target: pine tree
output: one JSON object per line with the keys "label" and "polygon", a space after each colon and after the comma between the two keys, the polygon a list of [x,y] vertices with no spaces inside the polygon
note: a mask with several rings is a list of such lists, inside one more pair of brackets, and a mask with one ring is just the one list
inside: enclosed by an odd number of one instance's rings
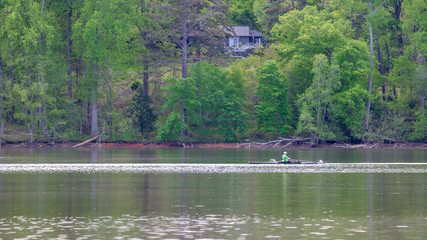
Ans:
{"label": "pine tree", "polygon": [[153,130],[153,123],[156,121],[157,117],[154,112],[154,108],[152,106],[152,101],[149,95],[145,94],[142,84],[135,90],[135,91],[132,97],[131,108],[131,114],[130,114],[135,125],[139,127],[141,134],[143,134],[152,130]]}

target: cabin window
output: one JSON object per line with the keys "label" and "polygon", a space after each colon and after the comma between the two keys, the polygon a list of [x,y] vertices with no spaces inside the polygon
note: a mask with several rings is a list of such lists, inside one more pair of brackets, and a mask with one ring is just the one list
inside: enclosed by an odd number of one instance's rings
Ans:
{"label": "cabin window", "polygon": [[238,37],[232,37],[234,38],[229,38],[229,46],[232,47],[237,47],[238,45]]}

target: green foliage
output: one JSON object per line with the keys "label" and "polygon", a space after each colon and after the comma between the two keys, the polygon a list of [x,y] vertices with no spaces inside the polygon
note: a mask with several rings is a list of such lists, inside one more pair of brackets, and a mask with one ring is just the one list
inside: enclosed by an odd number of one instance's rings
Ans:
{"label": "green foliage", "polygon": [[406,141],[410,136],[411,126],[405,123],[406,119],[404,112],[403,112],[398,109],[387,109],[380,114],[374,114],[372,121],[372,131],[364,133],[364,137],[366,142],[383,142],[387,143],[400,142]]}
{"label": "green foliage", "polygon": [[[212,64],[205,62],[199,62],[189,69],[189,77],[180,79],[170,78],[168,81],[169,85],[164,89],[168,97],[164,107],[164,112],[168,112],[168,116],[166,120],[159,131],[159,135],[158,139],[169,140],[176,140],[176,126],[181,126],[185,129],[190,131],[193,137],[202,140],[210,140],[215,133],[219,133],[225,140],[230,141],[236,140],[237,136],[243,134],[246,128],[246,123],[247,115],[244,111],[244,103],[240,89],[236,87],[235,82],[241,85],[241,81],[236,76],[227,78],[227,74],[219,68]],[[178,112],[181,119],[182,123],[177,120]]]}
{"label": "green foliage", "polygon": [[364,42],[351,39],[347,39],[347,44],[346,44],[340,48],[338,48],[334,51],[333,56],[334,63],[340,67],[340,77],[343,89],[344,90],[354,87],[356,85],[365,85],[365,83],[369,73],[369,68],[368,63],[369,59],[368,46]]}
{"label": "green foliage", "polygon": [[224,88],[227,80],[226,75],[222,70],[212,64],[205,62],[199,62],[190,68],[189,72],[189,76],[195,80],[196,93],[199,104],[196,111],[197,112],[194,116],[193,123],[197,126],[196,131],[200,138],[204,138],[212,134],[212,130],[215,119],[218,115],[218,110],[221,109],[225,101]]}
{"label": "green foliage", "polygon": [[[367,90],[359,85],[355,85],[355,86],[346,91],[338,93],[332,96],[331,105],[331,112],[333,112],[332,117],[335,123],[339,127],[339,131],[342,132],[347,139],[341,139],[346,141],[348,138],[352,141],[359,141],[363,139],[364,130],[363,126],[364,120],[364,116],[366,109],[365,102],[368,95]],[[337,132],[336,135],[340,135]]]}
{"label": "green foliage", "polygon": [[258,119],[259,127],[262,130],[271,134],[278,135],[285,135],[292,128],[288,125],[289,115],[289,107],[287,100],[288,83],[286,78],[280,73],[275,62],[271,61],[260,67],[257,75],[258,77],[258,85],[256,89],[256,95],[258,98],[258,104],[255,106]]}
{"label": "green foliage", "polygon": [[244,134],[247,128],[246,122],[248,115],[244,110],[243,102],[237,93],[234,83],[230,82],[225,86],[224,92],[220,92],[223,96],[220,97],[223,99],[221,106],[218,110],[218,115],[216,118],[216,122],[218,126],[218,132],[224,136],[225,140],[229,141],[233,141],[238,139],[238,135]]}
{"label": "green foliage", "polygon": [[[351,34],[351,23],[340,17],[328,9],[320,11],[314,6],[306,6],[303,10],[299,11],[294,10],[285,14],[279,18],[279,22],[272,28],[271,33],[277,43],[274,47],[280,59],[283,60],[282,66],[289,79],[289,100],[291,103],[297,101],[299,95],[304,93],[311,84],[313,77],[312,66],[316,55],[322,54],[340,68],[342,72],[340,79],[342,80],[342,88],[345,90],[350,88],[356,84],[360,84],[366,81],[366,77],[368,73],[368,60],[369,58],[367,44],[359,40],[353,40]],[[293,109],[292,112],[296,117],[299,114],[297,109]]]}
{"label": "green foliage", "polygon": [[188,129],[188,125],[184,123],[182,114],[175,112],[171,112],[168,116],[166,121],[164,125],[160,125],[158,126],[159,132],[157,138],[157,140],[162,141],[173,141],[182,140],[181,137],[181,131],[184,129]]}
{"label": "green foliage", "polygon": [[[13,104],[18,107],[20,111],[15,111],[14,116],[16,119],[23,120],[31,136],[31,143],[33,143],[33,136],[35,132],[35,128],[39,121],[43,116],[41,110],[43,104],[51,104],[55,99],[46,94],[47,88],[47,84],[41,83],[33,83],[29,86],[22,86],[18,84],[15,84],[9,93],[7,97],[8,101],[13,100]],[[8,105],[12,104],[9,101]]]}
{"label": "green foliage", "polygon": [[335,136],[331,130],[331,126],[328,121],[333,113],[330,108],[332,101],[332,97],[341,86],[339,79],[339,69],[337,65],[329,64],[327,57],[323,53],[315,56],[312,72],[314,75],[313,82],[309,88],[298,99],[298,105],[301,113],[299,119],[297,131],[298,134],[309,133],[311,136],[311,145],[317,145],[320,139],[333,139]]}
{"label": "green foliage", "polygon": [[424,114],[423,116],[420,110],[416,115],[417,116],[416,120],[414,124],[414,130],[409,138],[410,140],[415,141],[424,141],[424,143],[427,139],[427,119]]}
{"label": "green foliage", "polygon": [[257,0],[248,0],[244,1],[238,0],[229,0],[230,7],[229,10],[231,21],[238,26],[248,26],[252,29],[257,28],[256,19],[255,15],[253,11],[253,7],[254,3]]}
{"label": "green foliage", "polygon": [[[126,1],[122,0],[100,1],[44,1],[0,0],[0,49],[3,90],[0,114],[8,127],[26,129],[35,140],[84,140],[93,126],[106,122],[105,141],[140,141],[141,131],[145,139],[153,140],[156,133],[158,141],[236,141],[250,137],[264,139],[296,133],[311,136],[313,145],[321,140],[354,141],[426,141],[425,101],[427,92],[425,58],[427,49],[426,40],[426,21],[425,0],[396,1],[372,0],[372,8],[367,0],[322,1],[314,0],[221,0],[217,1],[189,0],[187,6],[178,0]],[[223,50],[226,30],[230,23],[262,31],[266,45],[245,59],[230,59],[219,53]],[[370,109],[371,114],[366,123],[372,124],[368,132],[363,129],[363,121]],[[171,75],[176,76],[179,68],[183,78],[166,78]],[[144,86],[153,100],[141,93]],[[365,107],[368,100],[373,102],[369,110]],[[368,92],[369,79],[372,79],[372,89]],[[159,113],[155,126],[154,112]],[[210,64],[202,59],[219,64]],[[189,131],[185,139],[183,133]]]}
{"label": "green foliage", "polygon": [[154,110],[152,106],[152,101],[150,97],[144,93],[142,86],[139,86],[132,95],[132,99],[130,109],[130,114],[135,124],[139,127],[141,134],[153,130],[153,124],[156,120],[157,116],[154,114]]}
{"label": "green foliage", "polygon": [[197,91],[195,82],[193,78],[177,78],[172,77],[167,80],[168,84],[164,89],[167,96],[167,98],[162,111],[171,111],[176,110],[181,111],[182,115],[185,108],[188,111],[193,112],[200,104],[197,98],[196,91]]}
{"label": "green foliage", "polygon": [[[200,104],[197,98],[196,91],[197,91],[194,79],[190,77],[188,78],[181,78],[177,79],[172,77],[168,79],[168,85],[164,88],[167,98],[163,108],[163,112],[168,114],[167,115],[166,123],[162,125],[158,125],[159,133],[157,139],[161,141],[172,140],[177,140],[178,138],[177,133],[188,129],[188,127],[186,118],[191,120],[196,111],[197,108]],[[179,140],[184,140],[183,136],[179,136]],[[179,132],[177,128],[181,128]]]}
{"label": "green foliage", "polygon": [[426,22],[427,17],[427,13],[425,9],[426,1],[424,0],[414,0],[410,1],[404,1],[402,6],[403,12],[403,17],[402,24],[403,28],[408,35],[411,44],[418,48],[419,55],[424,55],[424,58],[427,51],[427,41],[426,43],[427,35],[427,20]]}

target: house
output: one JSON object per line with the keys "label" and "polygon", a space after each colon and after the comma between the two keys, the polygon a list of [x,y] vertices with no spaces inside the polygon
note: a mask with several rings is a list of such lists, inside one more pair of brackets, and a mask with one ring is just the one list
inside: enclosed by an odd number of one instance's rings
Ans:
{"label": "house", "polygon": [[254,49],[261,45],[262,45],[262,34],[258,31],[252,30],[247,26],[234,26],[231,35],[227,40],[226,43],[229,48],[231,52],[231,56],[235,57],[239,57],[243,58],[252,53]]}

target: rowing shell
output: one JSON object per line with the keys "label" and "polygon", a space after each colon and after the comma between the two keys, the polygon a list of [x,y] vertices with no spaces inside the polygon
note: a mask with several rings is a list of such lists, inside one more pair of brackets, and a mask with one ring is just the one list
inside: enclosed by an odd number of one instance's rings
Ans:
{"label": "rowing shell", "polygon": [[296,164],[323,164],[325,163],[321,160],[320,160],[316,162],[303,162],[299,160],[294,160],[291,162],[284,162],[280,161],[280,162],[275,161],[265,162],[254,162],[250,161],[249,164],[285,164],[289,165]]}

